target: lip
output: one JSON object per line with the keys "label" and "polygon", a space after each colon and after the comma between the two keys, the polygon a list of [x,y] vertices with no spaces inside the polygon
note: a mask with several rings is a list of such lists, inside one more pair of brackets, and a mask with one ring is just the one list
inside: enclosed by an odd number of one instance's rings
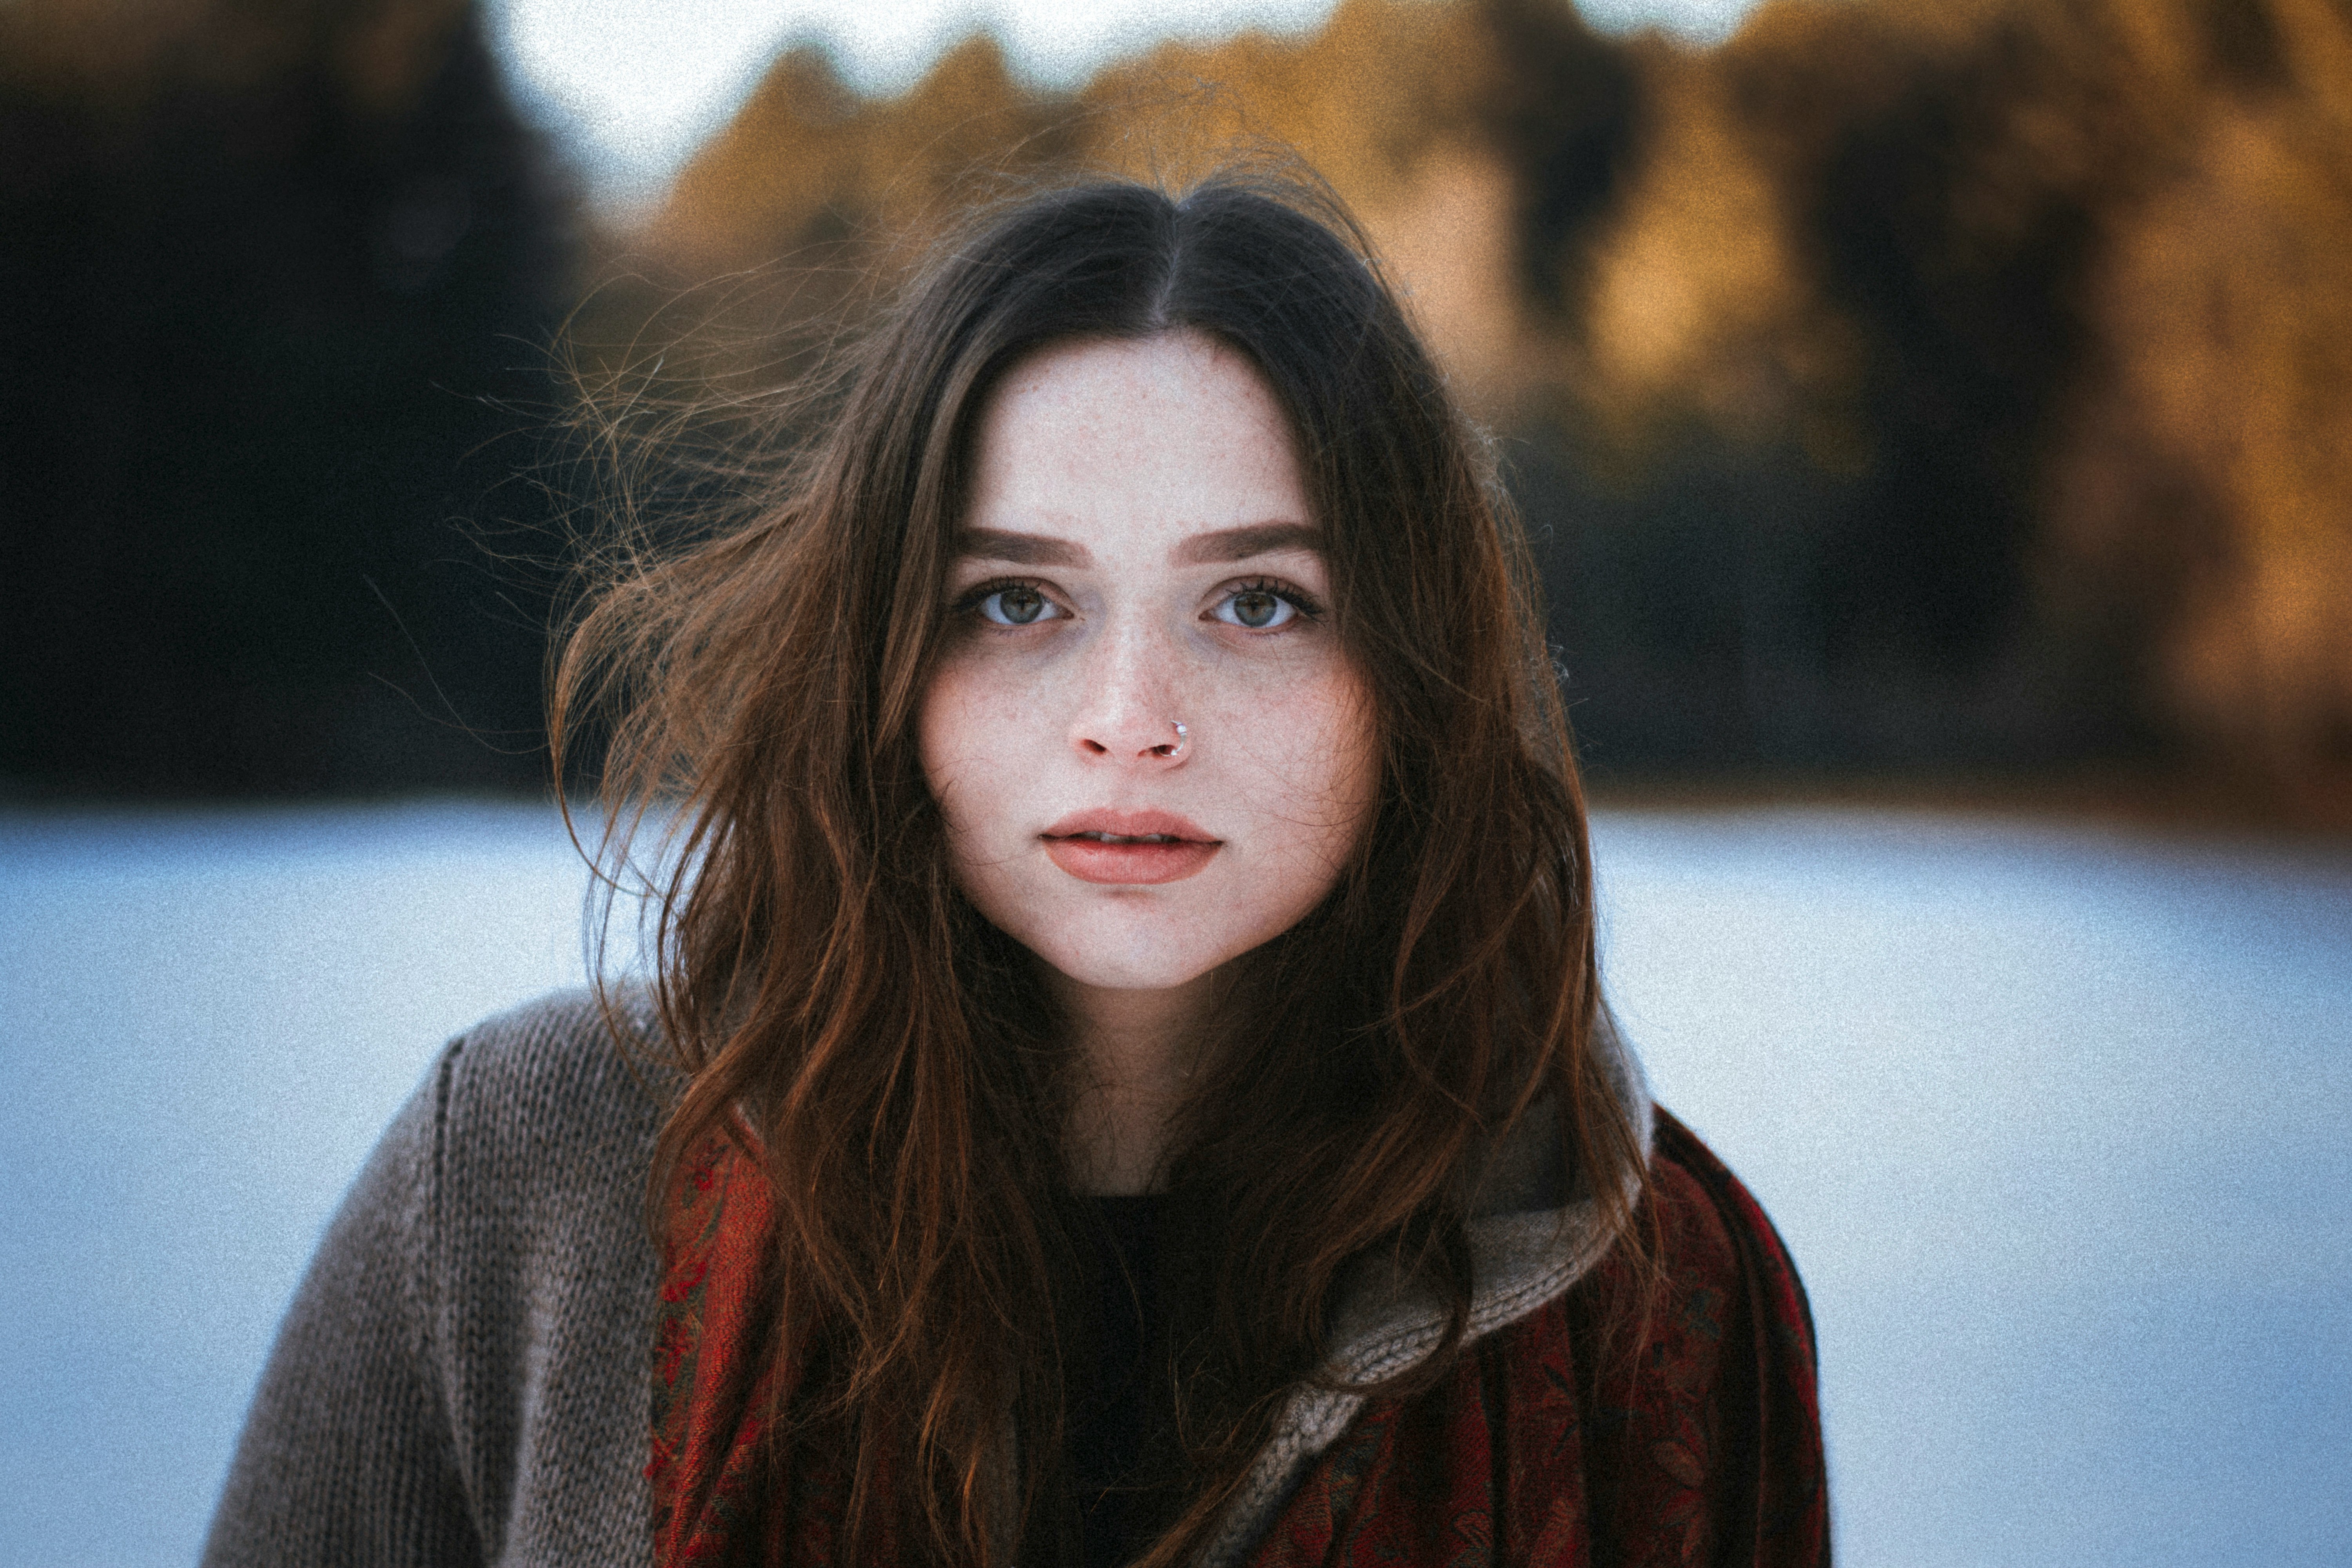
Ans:
{"label": "lip", "polygon": [[[1107,885],[1148,886],[1181,881],[1201,872],[1215,856],[1223,844],[1183,816],[1164,811],[1095,809],[1076,813],[1055,823],[1041,835],[1049,857],[1060,869],[1086,882]],[[1163,842],[1107,843],[1080,835],[1105,834],[1131,838],[1154,836]]]}

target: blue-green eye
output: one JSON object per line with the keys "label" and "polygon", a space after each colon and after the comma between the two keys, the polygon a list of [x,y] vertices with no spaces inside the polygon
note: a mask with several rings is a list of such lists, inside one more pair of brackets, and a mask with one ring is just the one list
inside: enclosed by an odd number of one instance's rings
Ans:
{"label": "blue-green eye", "polygon": [[1051,601],[1034,587],[1020,584],[1013,584],[990,591],[978,599],[975,606],[982,616],[993,624],[1016,626],[1031,625],[1045,619],[1058,618],[1058,612]]}
{"label": "blue-green eye", "polygon": [[1293,593],[1266,584],[1254,584],[1239,587],[1218,603],[1212,614],[1221,621],[1252,630],[1276,630],[1313,610]]}

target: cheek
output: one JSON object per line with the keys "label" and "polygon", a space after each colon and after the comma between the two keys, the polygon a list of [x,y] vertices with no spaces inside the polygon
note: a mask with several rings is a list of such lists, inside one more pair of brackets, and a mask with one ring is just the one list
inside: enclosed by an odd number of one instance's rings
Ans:
{"label": "cheek", "polygon": [[1000,781],[994,777],[990,764],[998,752],[986,742],[993,725],[984,688],[952,665],[942,668],[933,678],[917,714],[919,748],[926,782],[949,827],[951,848],[961,861],[972,835],[982,832],[991,819]]}
{"label": "cheek", "polygon": [[1257,807],[1264,829],[1283,844],[1289,857],[1304,858],[1334,874],[1344,865],[1370,819],[1378,791],[1378,750],[1370,691],[1353,670],[1339,669],[1263,707],[1244,724],[1249,742],[1235,759],[1259,782]]}

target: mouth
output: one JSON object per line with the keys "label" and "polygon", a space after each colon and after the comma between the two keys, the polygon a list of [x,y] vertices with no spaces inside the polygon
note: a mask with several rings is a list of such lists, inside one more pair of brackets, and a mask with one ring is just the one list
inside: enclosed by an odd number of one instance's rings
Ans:
{"label": "mouth", "polygon": [[1151,886],[1183,880],[1205,868],[1223,844],[1184,818],[1159,811],[1121,812],[1090,811],[1063,819],[1042,834],[1048,856],[1064,872],[1089,883],[1118,886]]}

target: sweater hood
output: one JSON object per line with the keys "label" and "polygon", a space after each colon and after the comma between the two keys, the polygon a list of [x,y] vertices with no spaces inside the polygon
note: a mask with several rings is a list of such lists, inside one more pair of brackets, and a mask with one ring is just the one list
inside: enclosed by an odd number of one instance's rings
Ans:
{"label": "sweater hood", "polygon": [[[1443,1342],[1447,1313],[1433,1293],[1377,1260],[1366,1260],[1342,1284],[1322,1379],[1295,1390],[1214,1534],[1194,1560],[1195,1568],[1222,1568],[1244,1559],[1287,1501],[1309,1467],[1349,1425],[1365,1403],[1365,1394],[1325,1384],[1367,1384],[1395,1377],[1428,1356]],[[1480,1207],[1468,1225],[1473,1287],[1465,1344],[1509,1325],[1561,1296],[1605,1256],[1612,1242],[1594,1196],[1572,1191],[1557,1116],[1548,1101],[1536,1104],[1486,1159]],[[1652,1147],[1653,1105],[1640,1065],[1604,1006],[1596,1021],[1593,1042],[1627,1125],[1634,1130],[1645,1164]]]}

